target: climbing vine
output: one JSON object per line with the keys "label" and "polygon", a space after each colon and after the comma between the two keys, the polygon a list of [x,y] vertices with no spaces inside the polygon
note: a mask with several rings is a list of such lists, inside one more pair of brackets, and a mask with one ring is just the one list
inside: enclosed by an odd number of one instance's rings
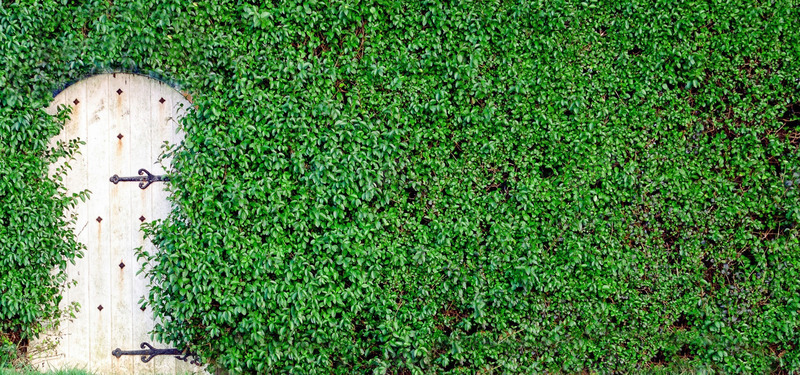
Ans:
{"label": "climbing vine", "polygon": [[0,51],[7,61],[0,73],[0,199],[0,330],[31,337],[39,320],[57,314],[53,300],[64,274],[46,275],[80,252],[61,211],[79,198],[60,195],[58,179],[47,178],[47,165],[68,155],[46,147],[62,123],[41,111],[63,85],[101,71],[134,71],[177,82],[192,93],[194,109],[182,122],[186,139],[175,151],[170,187],[175,208],[168,218],[145,227],[159,252],[140,254],[150,265],[151,292],[144,301],[159,319],[155,338],[198,351],[207,363],[238,373],[504,373],[707,370],[742,374],[800,370],[800,247],[799,238],[800,132],[800,10],[791,0],[754,4],[718,1],[659,2],[617,1],[436,2],[280,2],[104,1],[18,2],[0,6]]}

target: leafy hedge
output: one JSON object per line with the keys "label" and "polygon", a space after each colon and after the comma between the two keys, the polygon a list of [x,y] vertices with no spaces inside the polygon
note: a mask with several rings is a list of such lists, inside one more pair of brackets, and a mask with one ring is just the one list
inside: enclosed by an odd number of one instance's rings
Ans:
{"label": "leafy hedge", "polygon": [[[9,9],[0,7],[0,53],[4,61],[0,75],[0,368],[10,364],[17,356],[16,349],[19,344],[24,349],[28,339],[37,335],[48,324],[58,319],[63,312],[59,311],[60,293],[65,288],[67,263],[79,257],[84,246],[77,242],[70,227],[74,225],[73,217],[65,214],[81,199],[86,199],[87,193],[67,195],[60,181],[69,169],[68,162],[77,150],[79,140],[58,143],[53,147],[48,147],[49,139],[58,134],[69,111],[63,108],[55,117],[42,112],[52,99],[52,93],[47,89],[48,83],[38,76],[45,53],[17,40],[25,26],[11,24],[16,17],[9,17]],[[49,174],[49,166],[59,160],[61,165]]]}
{"label": "leafy hedge", "polygon": [[[100,1],[0,6],[0,52],[9,59],[0,79],[2,173],[30,179],[0,179],[3,213],[26,218],[0,239],[2,257],[0,278],[23,263],[27,272],[46,272],[59,257],[78,250],[56,215],[68,201],[45,176],[44,143],[59,124],[40,112],[52,88],[102,70],[152,71],[181,83],[193,93],[195,109],[183,122],[187,140],[176,152],[171,190],[177,207],[168,220],[147,227],[160,252],[141,255],[151,262],[153,288],[147,302],[161,321],[155,337],[197,350],[207,362],[237,372],[349,373],[417,373],[651,371],[685,368],[740,373],[800,370],[800,198],[800,27],[800,8],[788,0],[755,4],[719,1],[658,2],[626,1],[455,2],[278,2]],[[37,309],[36,291],[26,288],[3,293],[2,330],[25,326],[53,311]],[[55,240],[34,247],[31,232]],[[7,313],[10,298],[25,302]]]}

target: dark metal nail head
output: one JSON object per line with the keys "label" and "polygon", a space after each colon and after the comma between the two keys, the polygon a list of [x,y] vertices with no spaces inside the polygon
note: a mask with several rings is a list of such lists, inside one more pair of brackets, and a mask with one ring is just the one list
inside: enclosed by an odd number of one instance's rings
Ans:
{"label": "dark metal nail head", "polygon": [[117,135],[117,138],[121,140],[124,136],[120,133],[120,134]]}
{"label": "dark metal nail head", "polygon": [[116,91],[118,95],[120,95],[124,92],[120,89],[119,89]]}
{"label": "dark metal nail head", "polygon": [[77,98],[73,101],[74,105],[78,105],[80,103],[78,99]]}
{"label": "dark metal nail head", "polygon": [[143,222],[147,219],[143,216],[139,216],[141,217],[139,218],[140,222]]}
{"label": "dark metal nail head", "polygon": [[163,97],[161,98],[160,98],[159,102],[162,104],[166,101]]}
{"label": "dark metal nail head", "polygon": [[103,310],[103,306],[101,305],[99,305],[98,308],[99,311],[102,311]]}
{"label": "dark metal nail head", "polygon": [[103,220],[102,217],[98,216],[96,219],[97,222],[99,223]]}
{"label": "dark metal nail head", "polygon": [[126,266],[125,265],[122,261],[119,265],[119,268],[122,269]]}

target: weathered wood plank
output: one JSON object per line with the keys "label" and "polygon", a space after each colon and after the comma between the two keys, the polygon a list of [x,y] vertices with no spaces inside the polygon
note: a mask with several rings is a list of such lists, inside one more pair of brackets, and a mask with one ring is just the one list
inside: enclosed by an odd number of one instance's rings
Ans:
{"label": "weathered wood plank", "polygon": [[111,352],[114,348],[111,339],[111,281],[110,256],[111,248],[110,227],[117,224],[111,215],[109,202],[111,185],[108,180],[111,175],[109,149],[114,146],[111,140],[116,134],[111,133],[108,125],[109,117],[109,91],[107,78],[102,75],[89,78],[85,82],[87,93],[86,101],[88,138],[87,142],[88,160],[88,187],[93,193],[93,197],[89,201],[89,213],[94,219],[87,228],[89,232],[87,258],[89,266],[89,295],[88,306],[84,306],[81,318],[89,318],[89,360],[91,365],[89,370],[101,372],[111,366]]}
{"label": "weathered wood plank", "polygon": [[[63,363],[65,359],[65,353],[68,352],[68,344],[63,330],[58,329],[54,329],[45,333],[37,340],[32,341],[28,351],[32,358],[33,365],[44,364],[47,366],[39,366],[46,370],[51,369],[55,365]],[[56,115],[60,106],[64,105],[65,101],[65,96],[57,96],[45,111],[51,115]],[[48,175],[52,178],[56,177],[57,173],[60,169],[66,168],[67,160],[61,159],[49,166]],[[58,147],[58,142],[64,142],[67,134],[63,131],[56,136],[50,139],[48,147],[53,148]],[[69,290],[62,290],[62,294],[63,298],[59,305],[59,309],[63,309],[68,305],[69,297]],[[57,177],[62,179],[62,184],[66,184],[66,179],[68,176]],[[69,274],[69,266],[67,271]]]}
{"label": "weathered wood plank", "polygon": [[[61,347],[63,360],[53,362],[54,366],[62,367],[81,368],[86,366],[89,355],[88,338],[83,333],[89,332],[89,319],[85,316],[89,303],[89,262],[87,249],[84,253],[82,258],[75,260],[75,265],[68,265],[67,270],[69,287],[64,297],[63,303],[68,306],[76,304],[78,311],[74,311],[75,319],[68,314],[61,323],[60,330],[64,343]],[[88,131],[86,125],[88,118],[86,107],[87,86],[83,85],[73,85],[65,90],[59,95],[71,109],[70,117],[61,133],[65,140],[76,139],[86,142],[88,138]],[[75,159],[69,163],[72,168],[65,177],[64,183],[69,194],[76,193],[87,189],[87,171],[88,167],[87,158],[88,151],[86,145],[82,145],[79,149],[80,154],[75,155]],[[88,214],[88,202],[81,202],[73,211],[76,216],[75,229],[77,241],[85,245],[89,243],[88,238],[89,219]]]}
{"label": "weathered wood plank", "polygon": [[[113,244],[110,249],[110,263],[106,266],[111,270],[111,303],[109,311],[111,319],[111,340],[112,348],[133,348],[132,325],[131,313],[133,306],[131,299],[133,270],[130,266],[132,259],[132,229],[130,223],[135,222],[131,198],[138,188],[136,184],[126,183],[110,184],[110,198],[109,202],[111,221],[108,227]],[[126,74],[106,75],[108,82],[109,114],[109,136],[111,173],[123,176],[134,175],[136,168],[131,163],[131,102],[133,93],[130,82],[132,77]],[[133,357],[125,356],[118,359],[112,357],[113,371],[120,373],[133,373]]]}
{"label": "weathered wood plank", "polygon": [[[157,140],[153,138],[151,122],[152,100],[151,94],[152,80],[137,78],[131,88],[134,94],[132,107],[137,109],[131,115],[132,131],[131,147],[134,151],[131,155],[131,161],[137,171],[141,168],[150,169],[153,162],[151,150],[152,143]],[[148,333],[153,329],[152,316],[152,309],[148,307],[144,310],[140,309],[140,301],[147,296],[149,290],[144,274],[134,276],[132,295],[132,300],[135,305],[131,312],[133,320],[133,343],[130,349],[138,349],[141,342],[152,342]],[[132,196],[132,207],[136,209],[137,219],[130,228],[132,235],[132,248],[141,247],[148,252],[152,252],[152,245],[149,240],[145,239],[140,229],[142,221],[149,222],[153,220],[152,209],[152,186],[145,190],[139,189],[138,183]],[[134,358],[137,368],[141,373],[155,373],[155,366],[153,362],[143,363],[138,358]],[[142,265],[137,259],[132,258],[132,268],[137,272],[141,269]]]}
{"label": "weathered wood plank", "polygon": [[[156,163],[163,150],[163,142],[172,140],[172,130],[171,119],[173,115],[171,109],[174,94],[170,96],[172,88],[161,82],[154,81],[153,84],[151,100],[152,105],[151,116],[151,132],[153,139],[158,141],[151,144],[151,159],[153,164],[151,172],[155,174],[165,174],[169,164]],[[163,183],[151,185],[148,190],[152,189],[152,211],[153,219],[163,219],[167,217],[170,211],[167,192]],[[168,355],[154,359],[157,373],[162,374],[172,374],[176,372],[176,360]]]}

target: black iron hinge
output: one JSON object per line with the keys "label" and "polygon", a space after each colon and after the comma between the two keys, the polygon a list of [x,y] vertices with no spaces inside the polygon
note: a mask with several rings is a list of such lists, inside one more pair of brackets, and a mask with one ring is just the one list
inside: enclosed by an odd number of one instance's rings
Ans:
{"label": "black iron hinge", "polygon": [[[197,365],[201,365],[199,358],[195,353],[188,352],[188,350],[172,349],[159,349],[155,348],[146,342],[140,343],[141,350],[134,350],[124,351],[118,348],[111,352],[117,359],[124,355],[141,355],[141,361],[146,363],[155,357],[161,355],[172,355],[177,359]],[[190,357],[191,357],[191,361],[189,362]]]}
{"label": "black iron hinge", "polygon": [[139,169],[138,174],[141,176],[125,177],[121,177],[116,174],[110,177],[109,181],[115,184],[121,181],[125,182],[134,181],[140,181],[139,186],[141,189],[145,189],[154,182],[165,181],[169,181],[169,177],[165,175],[154,175],[145,169]]}

